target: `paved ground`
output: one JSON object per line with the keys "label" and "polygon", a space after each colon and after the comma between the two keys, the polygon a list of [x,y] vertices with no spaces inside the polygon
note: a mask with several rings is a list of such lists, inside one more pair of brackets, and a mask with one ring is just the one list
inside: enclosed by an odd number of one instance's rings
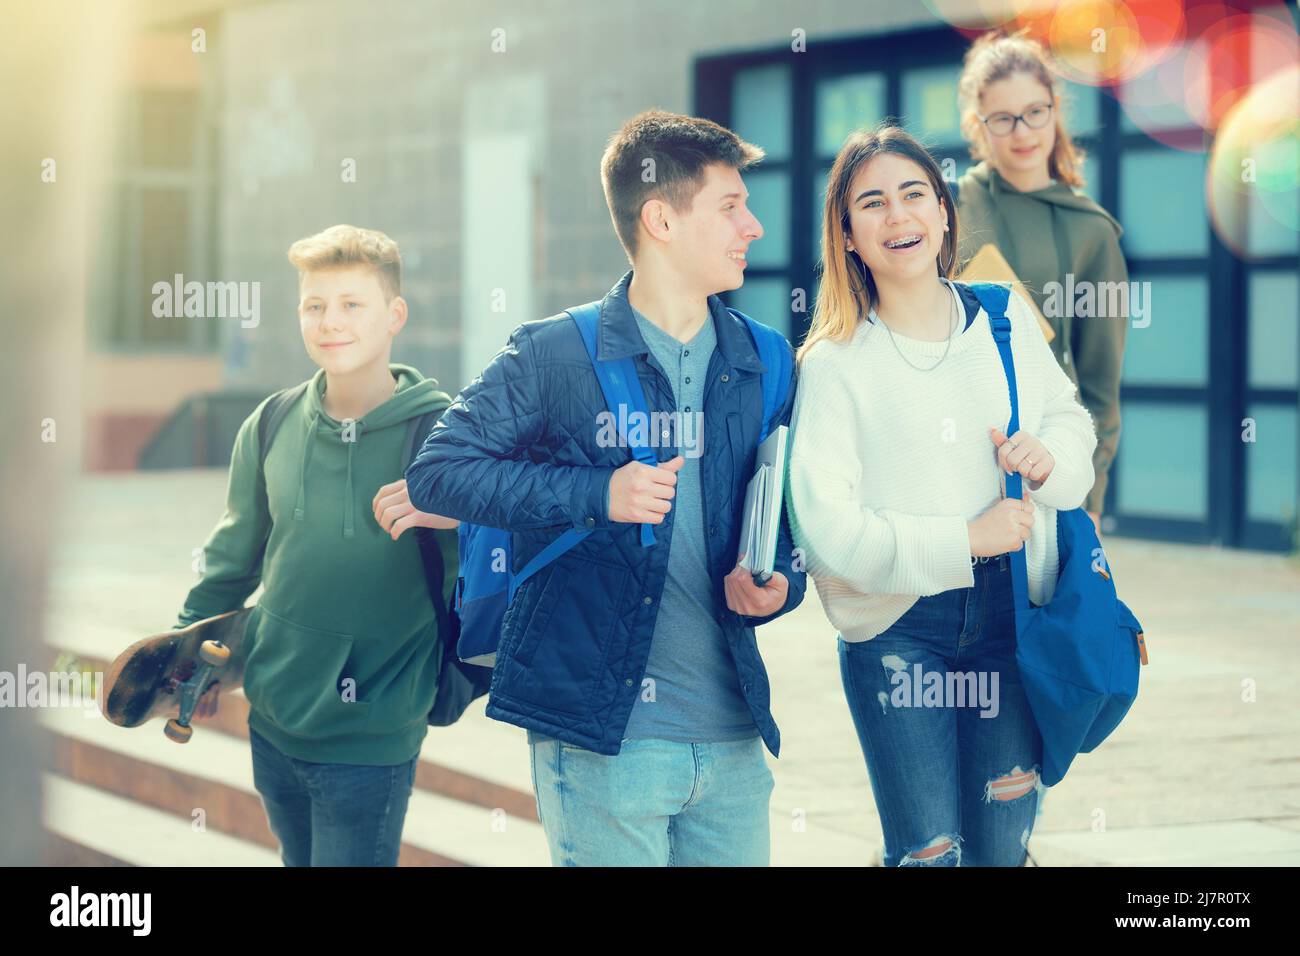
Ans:
{"label": "paved ground", "polygon": [[[1080,757],[1065,782],[1049,791],[1030,848],[1043,865],[1296,865],[1300,857],[1300,563],[1286,557],[1109,539],[1108,556],[1125,599],[1144,622],[1151,663],[1143,669],[1141,696],[1121,728],[1096,753]],[[190,566],[224,500],[224,471],[188,471],[84,477],[68,488],[66,510],[50,519],[58,540],[49,591],[50,629],[85,649],[111,658],[124,641],[169,625],[195,576]],[[812,592],[801,610],[759,632],[774,688],[774,711],[783,731],[783,756],[772,764],[778,785],[772,802],[774,863],[865,863],[879,842],[879,829],[863,763],[839,681],[833,632]],[[474,722],[456,727],[450,762],[473,774],[476,760],[490,761],[492,778],[528,781],[523,733],[486,720],[476,708]]]}

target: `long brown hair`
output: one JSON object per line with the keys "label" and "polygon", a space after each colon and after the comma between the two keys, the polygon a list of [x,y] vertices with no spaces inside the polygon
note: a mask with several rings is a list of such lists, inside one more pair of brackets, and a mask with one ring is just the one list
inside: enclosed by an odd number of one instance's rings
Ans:
{"label": "long brown hair", "polygon": [[924,171],[941,204],[947,210],[949,229],[945,234],[937,264],[937,275],[951,279],[955,273],[958,228],[957,211],[949,188],[935,160],[921,143],[900,127],[884,124],[873,130],[860,130],[850,135],[840,150],[830,171],[823,210],[822,249],[823,270],[809,331],[797,354],[800,362],[816,342],[822,339],[843,343],[851,337],[861,318],[878,305],[878,292],[870,271],[857,252],[848,252],[846,239],[850,226],[850,191],[857,172],[878,155],[885,153],[897,154],[918,164]]}
{"label": "long brown hair", "polygon": [[1053,97],[1053,120],[1055,127],[1055,143],[1048,160],[1049,176],[1078,189],[1086,184],[1083,173],[1084,151],[1075,145],[1068,132],[1064,114],[1064,102],[1059,107],[1055,102],[1060,94],[1059,83],[1049,67],[1043,47],[1023,30],[1013,34],[995,30],[981,35],[967,51],[958,85],[958,99],[961,110],[961,129],[968,142],[971,157],[977,161],[990,159],[984,148],[984,136],[988,135],[979,118],[980,100],[987,86],[1018,73],[1027,73],[1044,86]]}

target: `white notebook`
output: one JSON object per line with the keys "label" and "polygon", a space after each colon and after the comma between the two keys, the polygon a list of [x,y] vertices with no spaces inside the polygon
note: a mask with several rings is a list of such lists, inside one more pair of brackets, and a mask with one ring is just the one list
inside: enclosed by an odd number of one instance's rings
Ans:
{"label": "white notebook", "polygon": [[740,566],[744,567],[764,581],[772,575],[774,569],[786,474],[786,465],[789,430],[788,426],[778,426],[760,445],[757,452],[755,472],[748,485],[745,501],[739,548]]}

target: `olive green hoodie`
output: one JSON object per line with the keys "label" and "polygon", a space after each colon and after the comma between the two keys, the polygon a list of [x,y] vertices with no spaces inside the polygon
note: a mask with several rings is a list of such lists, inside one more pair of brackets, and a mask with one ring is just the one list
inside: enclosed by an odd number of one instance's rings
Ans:
{"label": "olive green hoodie", "polygon": [[1050,346],[1059,364],[1079,389],[1080,399],[1093,418],[1098,440],[1094,456],[1095,483],[1084,504],[1088,511],[1102,511],[1110,466],[1121,434],[1119,392],[1128,319],[1124,317],[1077,317],[1069,309],[1045,309],[1048,282],[1067,287],[1066,274],[1073,274],[1075,288],[1085,288],[1081,283],[1128,282],[1127,267],[1118,241],[1123,232],[1118,222],[1094,201],[1059,182],[1040,190],[1020,192],[985,161],[971,168],[958,182],[959,260],[963,265],[988,242],[995,243],[1057,333]]}
{"label": "olive green hoodie", "polygon": [[205,544],[203,578],[189,593],[179,619],[179,627],[240,607],[260,582],[265,587],[248,629],[244,689],[250,705],[249,726],[291,757],[313,762],[392,766],[418,754],[434,698],[441,658],[436,623],[415,535],[409,531],[394,542],[375,521],[371,503],[380,486],[401,479],[406,464],[402,459],[409,420],[449,404],[449,397],[412,367],[394,364],[395,395],[346,429],[323,410],[324,371],[318,371],[303,395],[287,412],[266,454],[263,483],[257,425],[264,401],[241,426],[232,453],[226,511]]}

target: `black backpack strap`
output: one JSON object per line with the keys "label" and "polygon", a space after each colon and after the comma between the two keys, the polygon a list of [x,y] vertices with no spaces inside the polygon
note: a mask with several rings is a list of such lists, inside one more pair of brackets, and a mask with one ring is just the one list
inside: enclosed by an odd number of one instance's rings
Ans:
{"label": "black backpack strap", "polygon": [[270,444],[292,405],[305,393],[310,384],[310,380],[299,385],[284,389],[272,395],[263,406],[258,423],[259,455],[259,468],[263,470]]}
{"label": "black backpack strap", "polygon": [[403,468],[408,468],[418,454],[429,434],[447,406],[431,409],[419,417],[409,421],[402,456]]}
{"label": "black backpack strap", "polygon": [[[415,528],[416,535],[425,571],[427,589],[435,610],[441,633],[447,633],[446,627],[450,626],[450,618],[444,593],[446,571],[440,540],[441,536],[457,532],[425,528]],[[434,408],[409,422],[404,443],[402,462],[404,471],[414,461],[428,435],[447,406]]]}
{"label": "black backpack strap", "polygon": [[[455,722],[473,701],[488,692],[493,669],[460,662],[457,653],[460,624],[459,617],[448,608],[444,591],[448,569],[444,560],[442,541],[454,543],[458,535],[456,530],[416,528],[415,532],[425,573],[426,587],[433,606],[442,644],[442,663],[434,705],[428,717],[428,723],[434,726],[447,726]],[[446,406],[433,409],[408,424],[403,461],[405,469],[413,462]],[[450,571],[454,578],[460,570],[456,568]]]}

